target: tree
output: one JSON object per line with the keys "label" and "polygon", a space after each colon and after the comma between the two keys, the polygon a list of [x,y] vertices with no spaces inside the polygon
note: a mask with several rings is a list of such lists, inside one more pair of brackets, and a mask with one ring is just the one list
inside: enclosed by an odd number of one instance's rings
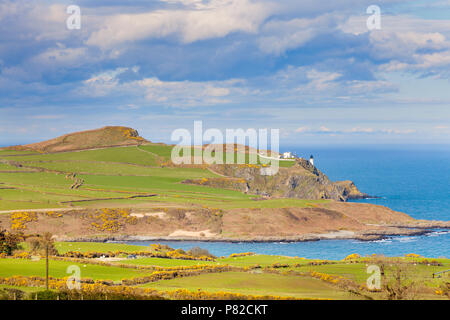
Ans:
{"label": "tree", "polygon": [[384,284],[382,288],[385,294],[387,300],[412,300],[417,298],[418,293],[420,286],[419,281],[412,280],[414,277],[414,271],[406,264],[397,264],[397,265],[390,267],[388,276],[384,275],[383,277],[384,281]]}
{"label": "tree", "polygon": [[388,300],[411,300],[416,299],[420,290],[423,285],[423,281],[417,278],[416,273],[417,272],[413,265],[403,261],[399,258],[389,258],[382,256],[376,256],[370,261],[380,267],[381,278],[383,283],[381,290],[384,297]]}
{"label": "tree", "polygon": [[50,289],[49,288],[49,255],[56,255],[57,251],[54,245],[53,237],[51,233],[45,232],[44,234],[28,239],[30,246],[30,251],[35,253],[40,252],[44,252],[46,259],[46,290]]}
{"label": "tree", "polygon": [[20,243],[24,237],[20,234],[7,232],[6,230],[0,230],[0,253],[4,253],[7,255],[12,255],[13,251],[14,251],[20,248],[19,242]]}

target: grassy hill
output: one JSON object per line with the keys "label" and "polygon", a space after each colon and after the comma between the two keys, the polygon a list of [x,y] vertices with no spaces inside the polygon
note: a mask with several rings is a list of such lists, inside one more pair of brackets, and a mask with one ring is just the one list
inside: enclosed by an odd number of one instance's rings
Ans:
{"label": "grassy hill", "polygon": [[[106,127],[100,129],[74,133],[40,143],[0,149],[0,210],[51,208],[63,208],[81,205],[76,200],[93,200],[89,202],[83,201],[83,207],[90,206],[99,207],[131,206],[152,203],[193,204],[220,207],[247,207],[253,203],[254,195],[247,195],[235,190],[229,190],[203,186],[182,184],[181,182],[188,179],[204,179],[221,177],[204,166],[183,166],[175,167],[169,164],[173,146],[151,143],[140,137],[135,130],[123,127]],[[144,193],[154,193],[158,195],[150,200],[136,198],[132,199],[125,197]],[[70,188],[78,178],[83,184],[75,189]],[[76,177],[67,178],[68,174]],[[304,201],[298,200],[299,206]],[[227,153],[223,153],[224,159]]]}
{"label": "grassy hill", "polygon": [[118,126],[109,126],[98,129],[67,134],[47,141],[37,143],[13,147],[17,150],[28,151],[34,151],[43,153],[54,152],[61,152],[97,148],[127,145],[136,145],[147,142],[144,138],[140,137],[137,131],[131,128]]}

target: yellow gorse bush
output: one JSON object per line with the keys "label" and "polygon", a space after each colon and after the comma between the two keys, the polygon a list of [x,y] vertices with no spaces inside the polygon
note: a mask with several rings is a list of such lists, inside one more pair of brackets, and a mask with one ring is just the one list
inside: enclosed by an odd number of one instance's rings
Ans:
{"label": "yellow gorse bush", "polygon": [[229,256],[229,258],[233,258],[237,257],[248,256],[255,255],[255,253],[253,252],[246,252],[242,253],[234,253]]}
{"label": "yellow gorse bush", "polygon": [[91,251],[85,252],[73,251],[69,251],[59,256],[74,258],[99,258],[103,256],[106,257],[115,257],[123,255],[134,255],[144,257],[160,258],[173,259],[192,260],[207,261],[214,261],[214,258],[206,256],[195,257],[185,253],[181,253],[176,250],[166,252],[162,252],[155,250],[156,252],[145,251],[133,252],[118,251],[112,252],[97,252]]}
{"label": "yellow gorse bush", "polygon": [[314,299],[302,298],[286,297],[271,295],[248,295],[237,293],[227,292],[221,291],[212,293],[201,290],[194,291],[190,291],[186,289],[180,289],[172,291],[167,291],[163,292],[163,295],[171,299],[182,300],[316,300]]}
{"label": "yellow gorse bush", "polygon": [[123,127],[119,127],[119,129],[123,135],[127,138],[132,139],[139,141],[144,141],[145,139],[137,135],[139,134],[134,130],[130,128]]}
{"label": "yellow gorse bush", "polygon": [[105,208],[97,210],[93,213],[88,214],[90,219],[95,220],[90,224],[96,231],[116,232],[127,223],[132,224],[136,224],[137,221],[135,217],[130,215],[129,211],[125,209],[111,209]]}
{"label": "yellow gorse bush", "polygon": [[62,217],[62,214],[54,211],[48,211],[43,213],[49,217],[57,218]]}
{"label": "yellow gorse bush", "polygon": [[361,257],[359,254],[355,253],[354,253],[352,254],[351,254],[344,258],[343,260],[352,260],[357,259]]}
{"label": "yellow gorse bush", "polygon": [[408,257],[417,258],[421,257],[421,255],[413,253],[408,253],[410,254],[406,254],[405,257]]}
{"label": "yellow gorse bush", "polygon": [[150,265],[144,265],[130,264],[114,262],[108,262],[99,260],[87,259],[72,258],[64,257],[52,257],[51,259],[55,260],[77,262],[75,263],[91,264],[105,266],[111,266],[123,268],[128,268],[140,270],[163,271],[196,271],[215,272],[219,272],[225,268],[229,271],[242,271],[244,268],[234,266],[230,266],[226,264],[218,265],[203,264],[186,266],[177,266],[165,267]]}
{"label": "yellow gorse bush", "polygon": [[37,214],[33,212],[16,212],[11,214],[10,219],[11,225],[11,229],[17,231],[22,231],[27,229],[27,228],[26,224],[33,221],[37,221]]}
{"label": "yellow gorse bush", "polygon": [[329,275],[331,274],[322,273],[314,271],[311,271],[310,274],[313,277],[329,283],[336,284],[345,278],[341,277],[343,276]]}

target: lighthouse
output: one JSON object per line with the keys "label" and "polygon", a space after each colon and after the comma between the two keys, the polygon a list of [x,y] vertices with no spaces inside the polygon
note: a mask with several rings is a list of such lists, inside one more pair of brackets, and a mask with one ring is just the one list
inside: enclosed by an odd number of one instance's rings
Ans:
{"label": "lighthouse", "polygon": [[310,159],[309,160],[310,164],[314,166],[314,159],[313,155],[310,155]]}

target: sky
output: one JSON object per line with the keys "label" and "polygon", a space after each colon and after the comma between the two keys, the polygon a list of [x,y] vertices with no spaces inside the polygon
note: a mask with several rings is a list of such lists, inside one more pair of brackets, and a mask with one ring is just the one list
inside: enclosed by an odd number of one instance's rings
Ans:
{"label": "sky", "polygon": [[[339,1],[303,0],[137,0],[16,1],[0,0],[0,146],[40,141],[71,132],[113,125],[130,126],[150,141],[170,143],[171,132],[179,128],[193,129],[194,121],[203,120],[203,127],[221,129],[280,128],[280,145],[401,145],[450,144],[450,0],[407,1],[401,0],[343,0]],[[368,28],[367,21],[373,14],[366,9],[373,4],[380,8],[380,28]],[[67,28],[73,12],[66,11],[70,5],[78,5],[81,11],[79,29]]]}

